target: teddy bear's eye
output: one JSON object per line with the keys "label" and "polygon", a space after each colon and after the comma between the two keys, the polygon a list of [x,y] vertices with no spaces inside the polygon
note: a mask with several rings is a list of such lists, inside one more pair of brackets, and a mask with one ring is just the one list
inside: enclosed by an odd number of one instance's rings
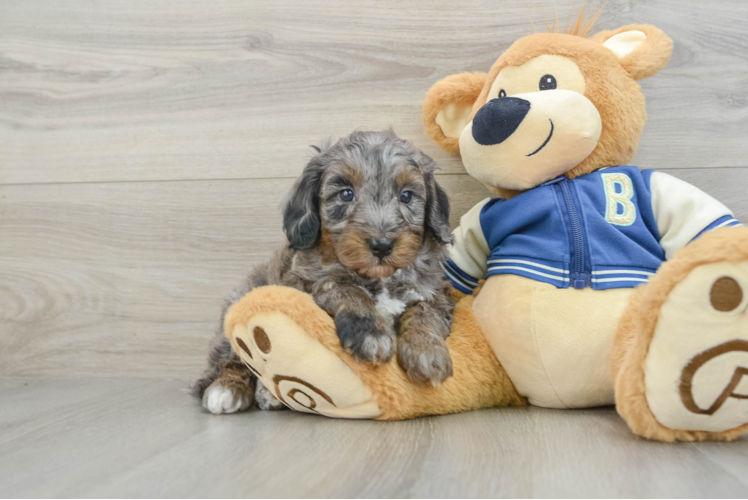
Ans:
{"label": "teddy bear's eye", "polygon": [[499,98],[506,97],[506,93],[504,89],[501,89],[498,96]]}
{"label": "teddy bear's eye", "polygon": [[539,83],[539,90],[551,90],[557,88],[557,83],[555,77],[549,74],[542,76]]}

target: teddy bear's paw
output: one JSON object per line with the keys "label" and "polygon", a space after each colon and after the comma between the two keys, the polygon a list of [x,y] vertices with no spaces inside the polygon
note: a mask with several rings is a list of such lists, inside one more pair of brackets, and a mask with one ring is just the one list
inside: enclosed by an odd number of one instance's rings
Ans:
{"label": "teddy bear's paw", "polygon": [[439,385],[452,375],[452,362],[445,340],[436,335],[419,333],[410,335],[406,333],[398,339],[398,361],[401,367],[405,370],[408,377],[416,383],[428,383],[435,387]]}
{"label": "teddy bear's paw", "polygon": [[675,286],[662,306],[644,364],[645,391],[647,402],[654,416],[662,425],[676,430],[721,432],[736,428],[748,422],[748,262],[720,262],[695,267],[685,279]]}
{"label": "teddy bear's paw", "polygon": [[252,402],[251,393],[242,392],[232,387],[223,385],[219,379],[207,388],[203,394],[202,403],[203,407],[214,414],[229,414],[247,410],[251,406]]}
{"label": "teddy bear's paw", "polygon": [[255,400],[258,406],[261,410],[270,411],[282,410],[286,408],[280,400],[274,396],[272,392],[266,388],[259,379],[257,385],[255,392]]}
{"label": "teddy bear's paw", "polygon": [[235,323],[232,331],[228,335],[234,350],[248,368],[261,382],[255,395],[261,409],[277,409],[279,403],[297,411],[341,418],[374,418],[381,413],[372,393],[346,363],[309,334],[294,319],[280,311],[258,313],[240,322]]}

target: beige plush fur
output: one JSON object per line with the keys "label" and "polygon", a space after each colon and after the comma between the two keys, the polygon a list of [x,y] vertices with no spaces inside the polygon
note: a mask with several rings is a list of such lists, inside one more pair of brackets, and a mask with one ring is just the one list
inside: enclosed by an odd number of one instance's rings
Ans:
{"label": "beige plush fur", "polygon": [[[616,325],[610,318],[621,316],[633,289],[625,288],[607,290],[577,289],[571,288],[559,290],[553,285],[510,274],[492,276],[487,279],[473,305],[475,316],[491,346],[519,392],[527,397],[530,404],[553,408],[577,408],[613,404],[613,388],[610,377],[609,356]],[[579,317],[584,317],[584,322],[580,324]]]}

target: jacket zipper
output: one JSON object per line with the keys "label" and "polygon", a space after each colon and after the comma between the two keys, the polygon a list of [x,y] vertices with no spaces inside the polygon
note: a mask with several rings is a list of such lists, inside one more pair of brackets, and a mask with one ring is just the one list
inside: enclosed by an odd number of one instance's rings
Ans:
{"label": "jacket zipper", "polygon": [[572,264],[572,286],[576,289],[582,289],[586,287],[585,262],[585,251],[584,238],[577,208],[573,200],[569,186],[569,181],[564,179],[560,184],[571,223],[574,246],[574,256]]}

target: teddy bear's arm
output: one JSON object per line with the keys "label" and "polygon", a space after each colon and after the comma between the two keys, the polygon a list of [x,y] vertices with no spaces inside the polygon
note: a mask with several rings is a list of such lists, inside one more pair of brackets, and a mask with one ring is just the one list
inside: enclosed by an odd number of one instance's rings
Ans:
{"label": "teddy bear's arm", "polygon": [[661,239],[660,244],[665,251],[667,260],[672,258],[676,252],[704,233],[717,227],[739,225],[732,212],[723,204],[694,186],[663,172],[655,172],[651,174],[650,187],[652,207]]}
{"label": "teddy bear's arm", "polygon": [[481,210],[491,200],[487,198],[476,205],[461,218],[460,225],[453,232],[454,242],[449,251],[448,260],[445,266],[445,272],[452,285],[463,293],[472,294],[478,284],[479,280],[484,278],[487,270],[487,262],[490,250],[480,222]]}

